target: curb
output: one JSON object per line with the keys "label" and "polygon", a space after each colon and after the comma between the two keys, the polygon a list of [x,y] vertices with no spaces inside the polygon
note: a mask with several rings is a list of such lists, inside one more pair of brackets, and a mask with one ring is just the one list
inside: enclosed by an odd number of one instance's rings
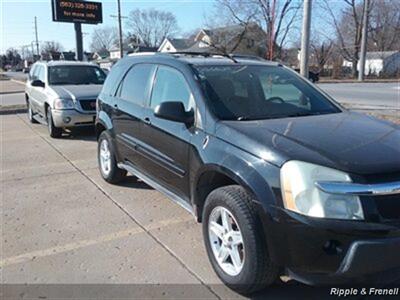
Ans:
{"label": "curb", "polygon": [[5,115],[16,114],[25,113],[27,112],[27,108],[18,108],[20,109],[15,109],[1,110],[0,108],[0,115]]}

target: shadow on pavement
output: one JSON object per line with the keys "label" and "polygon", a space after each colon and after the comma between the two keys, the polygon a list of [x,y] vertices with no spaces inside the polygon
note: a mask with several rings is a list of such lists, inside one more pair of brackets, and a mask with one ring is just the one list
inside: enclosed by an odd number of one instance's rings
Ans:
{"label": "shadow on pavement", "polygon": [[153,190],[153,188],[148,185],[144,182],[140,180],[139,180],[134,176],[128,176],[121,182],[117,184],[120,186],[127,187],[137,189],[149,190]]}
{"label": "shadow on pavement", "polygon": [[62,138],[65,139],[77,140],[92,141],[96,141],[95,130],[94,126],[86,126],[88,127],[73,128],[66,131],[64,131]]}

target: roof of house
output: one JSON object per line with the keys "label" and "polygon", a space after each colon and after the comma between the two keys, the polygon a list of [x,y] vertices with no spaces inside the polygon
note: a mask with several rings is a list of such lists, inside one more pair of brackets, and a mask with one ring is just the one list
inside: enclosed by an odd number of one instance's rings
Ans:
{"label": "roof of house", "polygon": [[179,38],[172,38],[167,40],[174,46],[174,48],[177,50],[185,49],[191,46],[195,43],[195,41],[191,39]]}
{"label": "roof of house", "polygon": [[376,51],[374,52],[367,52],[366,55],[366,59],[384,59],[391,56],[396,53],[399,53],[400,51]]}
{"label": "roof of house", "polygon": [[[211,38],[216,35],[230,35],[232,36],[240,34],[243,30],[245,26],[241,24],[234,24],[236,25],[232,25],[221,27],[210,29],[202,29],[196,37],[196,39],[201,32],[203,32],[207,35],[211,37]],[[261,29],[257,23],[252,22],[247,25],[247,28],[257,28]]]}

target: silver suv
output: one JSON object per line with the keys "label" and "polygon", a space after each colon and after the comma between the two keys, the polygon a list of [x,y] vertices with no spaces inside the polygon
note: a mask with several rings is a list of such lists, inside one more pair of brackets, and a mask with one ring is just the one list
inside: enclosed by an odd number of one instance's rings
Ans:
{"label": "silver suv", "polygon": [[28,115],[30,122],[47,124],[50,136],[56,138],[61,136],[64,128],[92,125],[94,122],[96,114],[96,99],[106,78],[106,74],[97,66],[91,63],[64,61],[52,61],[48,62],[37,62],[32,67],[26,85],[25,94],[28,110]]}

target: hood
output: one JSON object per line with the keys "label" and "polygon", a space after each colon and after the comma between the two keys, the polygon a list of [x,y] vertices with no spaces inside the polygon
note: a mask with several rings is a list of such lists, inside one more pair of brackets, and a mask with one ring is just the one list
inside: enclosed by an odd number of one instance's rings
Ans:
{"label": "hood", "polygon": [[289,160],[299,160],[326,166],[355,174],[379,174],[396,172],[400,171],[400,126],[357,113],[349,112],[343,112],[334,114],[291,118],[275,119],[256,121],[222,121],[218,123],[216,130],[217,137],[280,167],[285,162]]}
{"label": "hood", "polygon": [[51,86],[51,88],[56,95],[56,97],[67,99],[77,100],[78,99],[96,99],[102,88],[102,85],[99,85],[91,84],[89,85],[55,85]]}

